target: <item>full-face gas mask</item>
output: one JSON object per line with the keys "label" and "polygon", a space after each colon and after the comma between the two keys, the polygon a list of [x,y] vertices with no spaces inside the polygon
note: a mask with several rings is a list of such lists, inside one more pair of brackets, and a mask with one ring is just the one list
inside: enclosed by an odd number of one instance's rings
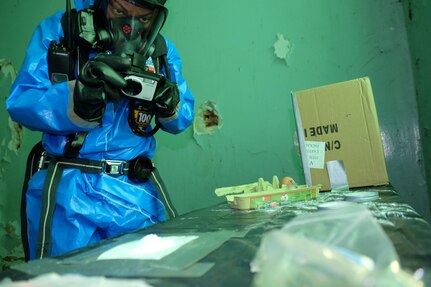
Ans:
{"label": "full-face gas mask", "polygon": [[111,35],[111,49],[116,54],[126,54],[131,55],[136,52],[146,58],[150,57],[153,49],[153,44],[156,37],[160,31],[167,17],[167,10],[163,5],[166,0],[102,0],[101,7],[105,12],[108,29]]}

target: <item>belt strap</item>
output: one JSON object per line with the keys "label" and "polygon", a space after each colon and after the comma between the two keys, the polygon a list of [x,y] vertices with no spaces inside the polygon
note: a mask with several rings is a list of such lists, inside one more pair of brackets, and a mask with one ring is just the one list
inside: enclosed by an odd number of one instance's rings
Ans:
{"label": "belt strap", "polygon": [[36,257],[40,259],[46,256],[49,256],[51,251],[51,242],[52,244],[51,235],[51,231],[53,215],[55,207],[56,201],[56,195],[58,186],[64,169],[63,166],[54,159],[50,159],[50,164],[48,168],[42,192],[42,202],[40,218],[39,222],[38,239],[36,253]]}
{"label": "belt strap", "polygon": [[55,163],[59,165],[64,166],[67,168],[77,168],[86,173],[105,173],[113,175],[123,174],[127,174],[129,170],[129,163],[125,161],[113,160],[94,160],[77,158],[73,158],[52,156],[44,154],[41,159],[39,167],[43,169],[48,169],[51,164]]}
{"label": "belt strap", "polygon": [[[102,161],[74,158],[56,157],[43,154],[39,166],[41,168],[47,168],[47,172],[42,192],[42,203],[38,234],[38,239],[36,253],[37,258],[42,258],[50,255],[52,243],[52,223],[54,211],[56,203],[56,197],[57,191],[63,172],[65,168],[76,168],[85,173],[93,173],[97,174],[102,173],[113,174],[127,174],[129,170],[129,163],[124,161],[110,160],[102,160]],[[179,215],[173,205],[158,171],[154,166],[150,177],[150,181],[155,188],[164,206],[165,213],[167,218],[171,219]]]}
{"label": "belt strap", "polygon": [[178,213],[173,204],[170,198],[168,193],[167,193],[165,185],[156,167],[153,166],[153,170],[151,174],[150,180],[153,185],[158,193],[159,197],[162,202],[163,203],[166,216],[166,218],[170,219],[174,218],[178,216]]}

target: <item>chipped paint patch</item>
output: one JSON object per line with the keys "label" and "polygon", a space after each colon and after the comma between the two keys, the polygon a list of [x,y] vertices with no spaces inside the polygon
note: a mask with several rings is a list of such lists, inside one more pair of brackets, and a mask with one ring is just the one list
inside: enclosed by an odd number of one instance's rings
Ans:
{"label": "chipped paint patch", "polygon": [[275,56],[280,59],[286,60],[286,64],[288,64],[288,57],[292,50],[292,46],[289,40],[285,39],[284,35],[280,33],[277,33],[277,41],[273,44],[274,52]]}
{"label": "chipped paint patch", "polygon": [[8,124],[11,135],[11,137],[8,144],[8,149],[16,153],[17,155],[19,148],[20,148],[22,144],[24,131],[23,126],[13,121],[9,117],[9,122]]}
{"label": "chipped paint patch", "polygon": [[12,84],[15,80],[17,73],[15,69],[10,61],[4,58],[1,58],[0,61],[0,86],[3,86],[7,80],[8,79],[10,79],[10,81]]}
{"label": "chipped paint patch", "polygon": [[224,123],[215,103],[211,101],[206,101],[201,105],[197,114],[195,117],[193,125],[195,135],[212,134],[217,130],[221,128]]}

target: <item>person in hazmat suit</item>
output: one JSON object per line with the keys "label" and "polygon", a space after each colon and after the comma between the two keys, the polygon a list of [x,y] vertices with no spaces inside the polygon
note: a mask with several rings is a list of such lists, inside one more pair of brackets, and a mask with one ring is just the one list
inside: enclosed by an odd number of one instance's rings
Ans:
{"label": "person in hazmat suit", "polygon": [[27,260],[59,255],[96,243],[100,240],[149,226],[175,216],[176,212],[152,161],[156,146],[154,134],[158,129],[174,134],[180,133],[190,125],[194,116],[194,99],[181,72],[182,62],[175,45],[159,33],[168,15],[164,0],[75,0],[75,10],[67,1],[66,12],[59,12],[43,20],[34,32],[28,46],[25,59],[7,99],[6,107],[12,119],[31,130],[42,131],[41,152],[31,159],[33,169],[25,186],[25,214],[23,241]]}

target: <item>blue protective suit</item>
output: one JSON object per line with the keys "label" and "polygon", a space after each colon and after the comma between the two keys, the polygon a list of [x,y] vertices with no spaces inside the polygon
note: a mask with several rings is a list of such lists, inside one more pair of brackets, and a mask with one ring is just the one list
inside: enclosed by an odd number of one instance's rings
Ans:
{"label": "blue protective suit", "polygon": [[[128,99],[123,96],[119,103],[108,103],[101,124],[87,122],[76,115],[73,111],[73,93],[74,81],[52,85],[48,76],[47,53],[51,40],[59,41],[63,34],[60,22],[63,12],[59,12],[43,20],[35,31],[29,43],[25,59],[7,100],[7,109],[13,120],[32,130],[43,132],[42,140],[44,149],[51,155],[62,155],[67,141],[67,135],[79,132],[89,132],[77,157],[98,160],[107,159],[128,161],[140,155],[152,158],[156,145],[154,137],[142,137],[133,133],[128,122]],[[52,226],[52,256],[60,254],[95,243],[104,238],[135,230],[165,220],[164,208],[151,182],[137,183],[129,180],[127,175],[112,176],[105,174],[86,174],[77,169],[68,168],[63,173],[58,190]],[[181,60],[175,46],[165,38],[167,45],[169,67],[172,80],[177,83],[180,93],[180,109],[176,118],[162,121],[162,130],[175,134],[181,132],[189,126],[193,119],[194,99],[181,73]],[[28,233],[30,249],[30,258],[34,259],[38,232],[41,204],[41,193],[47,170],[40,170],[31,178],[27,192]],[[78,9],[87,7],[87,0],[76,0],[75,5]]]}

